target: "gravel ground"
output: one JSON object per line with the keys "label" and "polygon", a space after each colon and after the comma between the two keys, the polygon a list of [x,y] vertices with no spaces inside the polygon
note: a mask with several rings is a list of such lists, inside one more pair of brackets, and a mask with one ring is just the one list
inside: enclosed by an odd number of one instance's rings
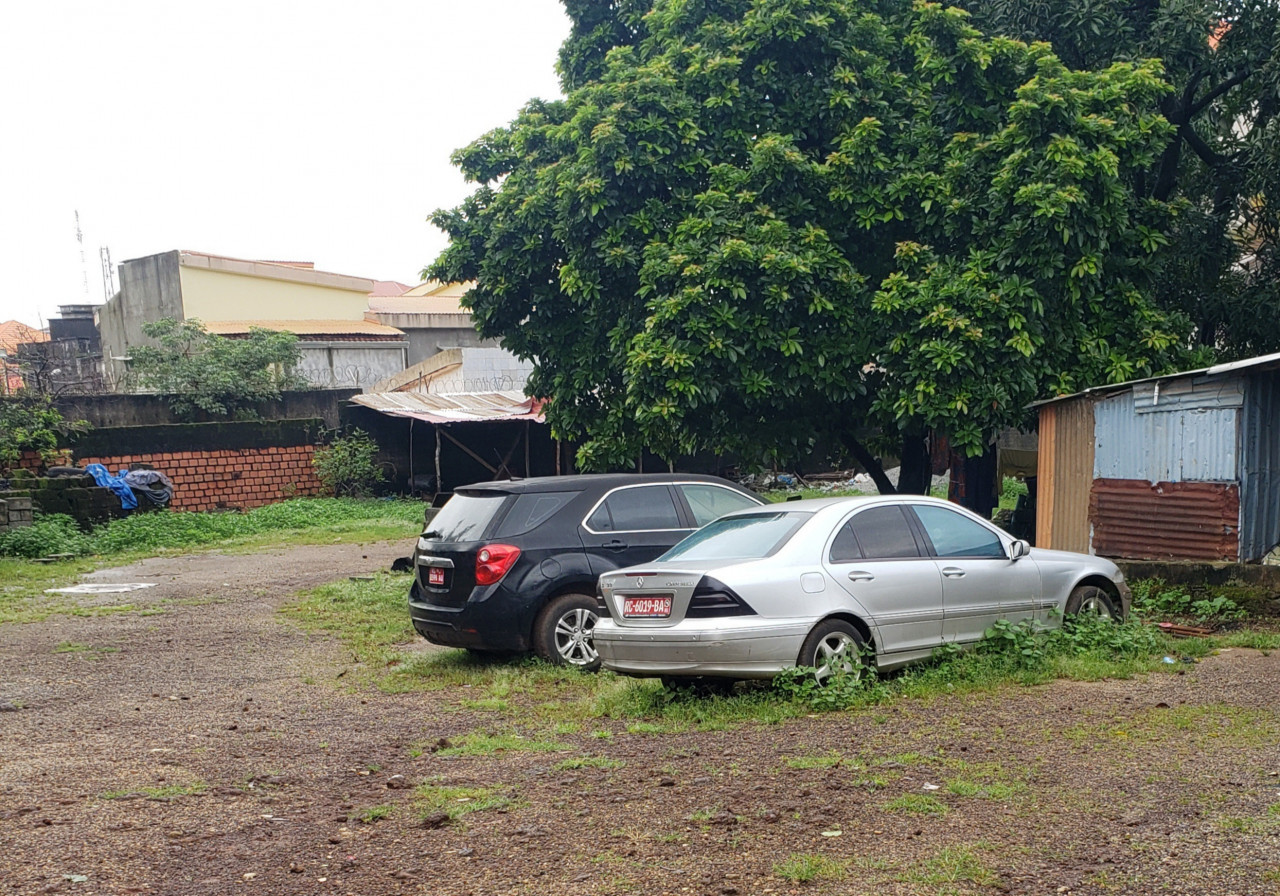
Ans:
{"label": "gravel ground", "polygon": [[[151,581],[158,587],[123,595],[83,597],[84,604],[133,603],[135,611],[0,627],[0,782],[0,893],[125,894],[706,894],[1181,893],[1280,893],[1280,656],[1239,649],[1135,681],[1070,682],[734,728],[682,734],[643,734],[608,719],[582,733],[557,736],[564,750],[467,757],[436,755],[429,745],[475,730],[506,730],[515,720],[464,708],[457,691],[396,695],[342,686],[352,659],[333,639],[301,632],[276,612],[299,589],[387,567],[404,545],[302,547],[250,555],[207,554],[152,560],[92,575],[93,581]],[[512,804],[447,823],[416,808],[413,786],[424,782],[505,793]],[[831,877],[803,884],[777,866],[804,857],[826,857]]]}

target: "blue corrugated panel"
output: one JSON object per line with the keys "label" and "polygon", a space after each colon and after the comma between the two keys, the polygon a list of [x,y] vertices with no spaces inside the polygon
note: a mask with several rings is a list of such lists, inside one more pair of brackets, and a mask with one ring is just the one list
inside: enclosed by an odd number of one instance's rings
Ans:
{"label": "blue corrugated panel", "polygon": [[1280,542],[1280,384],[1275,373],[1262,373],[1249,378],[1244,409],[1242,440],[1243,444],[1240,547],[1242,560],[1257,561]]}
{"label": "blue corrugated panel", "polygon": [[1194,410],[1230,407],[1237,408],[1242,406],[1244,398],[1244,379],[1239,374],[1187,377],[1135,384],[1133,388],[1136,412],[1147,413],[1181,410]]}
{"label": "blue corrugated panel", "polygon": [[1239,411],[1231,407],[1189,409],[1136,413],[1134,393],[1127,391],[1097,402],[1095,406],[1095,478],[1144,480],[1154,482],[1206,481],[1237,482],[1239,467],[1237,461]]}

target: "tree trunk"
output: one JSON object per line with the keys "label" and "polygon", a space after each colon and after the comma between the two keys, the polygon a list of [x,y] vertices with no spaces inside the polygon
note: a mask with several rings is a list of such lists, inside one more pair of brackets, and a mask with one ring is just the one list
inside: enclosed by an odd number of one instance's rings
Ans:
{"label": "tree trunk", "polygon": [[903,494],[928,494],[932,481],[932,464],[927,440],[922,434],[904,434],[902,439],[901,464],[897,492]]}
{"label": "tree trunk", "polygon": [[897,491],[886,475],[879,459],[872,455],[866,447],[855,438],[850,435],[845,434],[842,439],[845,445],[854,457],[872,478],[881,494],[893,494]]}

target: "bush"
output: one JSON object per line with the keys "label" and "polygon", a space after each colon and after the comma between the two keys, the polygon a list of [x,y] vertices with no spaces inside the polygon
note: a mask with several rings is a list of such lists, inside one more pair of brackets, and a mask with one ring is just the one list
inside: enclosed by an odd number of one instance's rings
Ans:
{"label": "bush", "polygon": [[31,526],[6,530],[0,534],[0,556],[31,558],[47,557],[56,554],[84,555],[93,552],[93,538],[81,531],[73,517],[62,514],[41,514],[36,516]]}
{"label": "bush", "polygon": [[1245,610],[1235,601],[1223,594],[1196,594],[1184,586],[1170,586],[1158,578],[1131,582],[1134,614],[1144,618],[1181,618],[1199,621],[1239,619],[1246,615]]}
{"label": "bush", "polygon": [[373,490],[385,477],[375,461],[378,446],[366,432],[356,429],[347,435],[335,438],[329,446],[316,451],[312,462],[322,483],[337,497],[359,497],[371,495]]}

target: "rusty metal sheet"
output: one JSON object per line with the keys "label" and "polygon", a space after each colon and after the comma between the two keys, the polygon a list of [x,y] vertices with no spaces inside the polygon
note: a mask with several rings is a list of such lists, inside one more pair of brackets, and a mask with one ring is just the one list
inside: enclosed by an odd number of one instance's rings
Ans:
{"label": "rusty metal sheet", "polygon": [[1040,423],[1037,521],[1036,544],[1041,547],[1082,552],[1089,551],[1088,497],[1094,469],[1094,402],[1089,396],[1072,401],[1040,408]]}
{"label": "rusty metal sheet", "polygon": [[1093,528],[1092,549],[1097,555],[1129,559],[1170,559],[1237,560],[1239,555],[1240,492],[1237,483],[1211,482],[1163,482],[1153,484],[1147,480],[1099,479],[1093,481],[1089,504],[1089,518]]}

